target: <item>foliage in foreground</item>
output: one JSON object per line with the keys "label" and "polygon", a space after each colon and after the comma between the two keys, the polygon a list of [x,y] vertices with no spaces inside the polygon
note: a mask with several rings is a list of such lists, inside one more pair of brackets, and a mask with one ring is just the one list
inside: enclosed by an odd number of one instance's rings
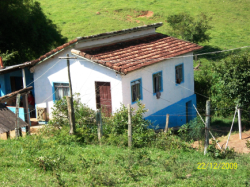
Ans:
{"label": "foliage in foreground", "polygon": [[[57,123],[55,118],[52,123],[42,128],[39,134],[22,138],[4,141],[0,141],[0,154],[1,158],[0,173],[0,179],[4,186],[9,186],[16,185],[16,181],[22,181],[21,185],[25,186],[29,185],[36,186],[117,186],[191,186],[234,186],[232,185],[242,186],[249,185],[249,156],[239,155],[225,158],[223,161],[220,156],[204,156],[203,153],[192,148],[189,144],[184,141],[185,138],[190,139],[195,133],[200,131],[199,121],[194,121],[189,124],[189,127],[196,128],[193,132],[188,129],[183,129],[179,137],[170,130],[166,133],[160,132],[156,134],[152,129],[144,128],[150,123],[142,118],[142,114],[146,111],[145,106],[138,102],[138,110],[133,110],[133,122],[139,126],[133,125],[134,131],[134,145],[131,149],[127,148],[127,109],[123,105],[112,118],[103,118],[104,128],[104,136],[100,146],[97,140],[97,131],[95,123],[91,123],[86,117],[90,114],[94,115],[93,111],[75,101],[75,109],[83,115],[76,116],[77,126],[77,132],[74,136],[69,134],[69,126],[66,122],[67,120],[58,121]],[[200,163],[222,163],[220,162],[237,163],[237,169],[219,170],[208,169],[204,170],[199,168]],[[209,149],[208,152],[214,154],[217,150]],[[55,105],[63,109],[62,102],[58,102],[62,105]],[[65,118],[62,113],[57,115]],[[238,180],[239,175],[242,179]]]}
{"label": "foliage in foreground", "polygon": [[[68,120],[67,113],[68,115],[66,98],[65,97],[61,100],[56,102],[53,108],[52,115],[53,113],[53,119],[48,123],[51,125],[44,129],[42,133],[46,136],[54,136],[58,138],[58,141],[62,143],[69,139],[68,143],[75,138],[75,141],[80,142],[86,144],[98,144],[97,133],[97,126],[95,116],[95,111],[92,110],[85,105],[84,106],[76,96],[74,100],[74,104],[76,127],[77,127],[75,136],[67,136],[69,128]],[[137,103],[138,109],[131,108],[132,116],[133,148],[152,147],[156,147],[165,150],[170,148],[173,149],[173,148],[188,147],[188,145],[177,137],[170,136],[171,134],[171,129],[168,134],[164,133],[160,133],[156,134],[153,128],[148,128],[152,126],[151,125],[150,121],[144,119],[143,115],[147,110],[143,104],[138,101]],[[123,105],[121,105],[120,109],[116,111],[116,113],[110,117],[106,117],[102,113],[103,135],[101,143],[103,144],[112,145],[123,147],[128,147],[128,112],[127,108]]]}
{"label": "foliage in foreground", "polygon": [[[76,131],[76,135],[72,136],[68,135],[69,126],[67,116],[68,115],[66,98],[56,102],[53,109],[54,118],[50,122],[50,126],[44,128],[42,134],[49,137],[53,136],[54,140],[62,144],[69,144],[72,142],[76,142],[84,144],[93,144],[112,145],[122,147],[128,147],[128,109],[123,104],[111,117],[106,117],[102,113],[103,135],[100,143],[98,142],[97,135],[97,125],[95,119],[95,112],[81,103],[78,97],[74,97],[74,105],[76,124],[77,129]],[[156,148],[164,150],[180,149],[187,150],[191,149],[190,143],[198,140],[201,148],[204,143],[204,135],[205,131],[203,122],[198,118],[196,118],[180,128],[178,132],[178,136],[174,135],[171,129],[166,133],[161,132],[156,134],[150,121],[144,119],[143,116],[147,110],[144,105],[139,100],[137,103],[137,110],[131,107],[132,119],[133,148],[143,148],[147,147]],[[233,158],[235,154],[234,150],[230,149],[223,152],[217,149],[216,146],[210,145],[208,152],[208,156],[215,158]]]}
{"label": "foliage in foreground", "polygon": [[[55,130],[55,134],[45,137],[44,134],[30,136],[14,140],[0,141],[0,154],[1,158],[0,173],[0,177],[1,183],[5,186],[12,186],[18,184],[15,182],[19,181],[20,186],[120,186],[135,186],[139,185],[150,186],[176,186],[180,185],[187,186],[244,186],[249,185],[249,157],[243,155],[230,159],[223,160],[204,156],[202,153],[193,149],[186,149],[174,146],[173,149],[168,148],[164,150],[156,148],[140,148],[128,149],[124,147],[120,147],[107,145],[85,145],[78,140],[76,136],[70,136],[67,129],[62,128],[61,130]],[[200,162],[209,163],[219,163],[223,162],[234,163],[238,165],[237,169],[230,169],[226,170],[218,169],[217,170],[209,169],[203,170],[198,168]]]}

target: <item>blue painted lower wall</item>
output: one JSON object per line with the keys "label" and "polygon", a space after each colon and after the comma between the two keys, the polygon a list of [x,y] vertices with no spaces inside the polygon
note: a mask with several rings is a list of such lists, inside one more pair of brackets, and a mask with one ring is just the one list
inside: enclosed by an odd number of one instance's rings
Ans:
{"label": "blue painted lower wall", "polygon": [[[170,115],[169,120],[169,127],[173,127],[180,126],[187,123],[187,120],[189,121],[195,118],[196,116],[196,112],[193,106],[193,103],[196,107],[196,94],[193,94],[193,95],[183,99],[174,104],[171,105],[155,113],[150,115],[145,118],[146,120],[150,120],[153,124],[155,128],[159,128],[161,129],[165,128],[166,120],[166,114],[168,114]],[[188,119],[187,118],[186,114],[188,114]]]}

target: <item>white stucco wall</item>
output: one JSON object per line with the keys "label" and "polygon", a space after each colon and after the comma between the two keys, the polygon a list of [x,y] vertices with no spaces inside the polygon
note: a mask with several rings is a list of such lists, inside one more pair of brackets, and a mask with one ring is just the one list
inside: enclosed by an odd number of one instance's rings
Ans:
{"label": "white stucco wall", "polygon": [[[72,88],[73,93],[80,93],[81,102],[87,104],[91,108],[95,110],[96,108],[95,83],[95,81],[106,82],[110,82],[111,86],[112,108],[113,111],[117,110],[122,102],[122,91],[121,76],[114,71],[88,61],[79,58],[75,60],[70,59],[70,65]],[[59,56],[64,57],[67,53],[70,54],[70,49],[57,55],[53,58],[46,61],[40,64],[35,67],[34,77],[35,83],[35,101],[37,107],[42,107],[47,108],[47,112],[49,113],[51,119],[51,108],[53,105],[53,92],[52,88],[53,82],[68,83],[67,63],[65,59],[61,60],[59,63],[55,64],[59,59],[58,58]]]}
{"label": "white stucco wall", "polygon": [[[194,94],[194,84],[193,61],[193,57],[192,56],[186,57],[175,58],[163,61],[127,74],[126,76],[122,75],[123,102],[126,105],[131,103],[131,87],[130,82],[137,79],[142,78],[142,91],[143,99],[141,100],[146,106],[146,108],[150,110],[145,114],[145,118],[146,117],[179,101],[184,98],[188,97]],[[153,83],[152,74],[161,71],[162,71],[163,81],[163,89],[160,99],[157,99],[155,95],[153,95]],[[175,66],[180,64],[183,63],[184,67],[184,82],[180,84],[175,84]],[[191,55],[194,53],[188,53],[182,56]],[[136,107],[136,104],[132,104],[132,107]]]}
{"label": "white stucco wall", "polygon": [[[155,33],[155,28],[150,28],[146,30],[128,33],[112,37],[89,41],[80,42],[71,47],[66,49],[53,57],[39,64],[34,67],[34,75],[35,85],[34,83],[35,91],[35,96],[36,107],[42,107],[46,108],[51,119],[51,109],[53,106],[53,82],[62,83],[68,83],[68,79],[67,66],[66,60],[62,60],[55,65],[55,63],[59,60],[58,57],[65,57],[67,53],[71,56],[73,56],[70,51],[73,48],[78,50],[86,48],[101,46],[122,41],[133,39],[140,37],[149,35]],[[112,111],[114,112],[118,109],[123,101],[122,86],[121,79],[121,75],[112,70],[83,59],[79,58],[76,60],[70,60],[70,64],[72,88],[73,93],[80,93],[81,102],[87,104],[91,108],[95,110],[96,108],[95,81],[106,82],[111,82]]]}

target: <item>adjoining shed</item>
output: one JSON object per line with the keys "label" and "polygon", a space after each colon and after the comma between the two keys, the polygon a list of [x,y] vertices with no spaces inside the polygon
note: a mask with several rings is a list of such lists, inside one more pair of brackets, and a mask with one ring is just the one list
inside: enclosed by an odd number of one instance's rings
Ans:
{"label": "adjoining shed", "polygon": [[[9,136],[9,132],[15,130],[16,124],[16,108],[14,107],[7,107],[5,104],[5,102],[7,102],[16,98],[16,97],[19,93],[21,96],[26,95],[29,91],[33,89],[32,85],[31,87],[30,87],[13,92],[6,95],[2,97],[0,97],[0,134],[5,133],[7,133],[7,137]],[[26,133],[29,129],[29,127],[28,123],[24,122],[25,118],[25,111],[23,107],[20,107],[19,110],[19,128],[26,127]]]}
{"label": "adjoining shed", "polygon": [[[13,130],[15,130],[15,125],[16,117],[15,113],[14,113],[9,109],[4,105],[6,104],[0,103],[0,134],[5,133],[7,133]],[[28,126],[29,125],[20,118],[19,119],[19,126],[20,128]]]}

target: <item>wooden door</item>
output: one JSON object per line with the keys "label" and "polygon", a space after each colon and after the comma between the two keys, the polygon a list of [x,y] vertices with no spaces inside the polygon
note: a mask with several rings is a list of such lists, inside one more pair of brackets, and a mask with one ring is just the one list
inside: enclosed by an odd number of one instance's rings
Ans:
{"label": "wooden door", "polygon": [[96,82],[96,99],[97,109],[101,109],[103,113],[105,113],[106,116],[110,116],[112,112],[111,91],[110,82]]}

